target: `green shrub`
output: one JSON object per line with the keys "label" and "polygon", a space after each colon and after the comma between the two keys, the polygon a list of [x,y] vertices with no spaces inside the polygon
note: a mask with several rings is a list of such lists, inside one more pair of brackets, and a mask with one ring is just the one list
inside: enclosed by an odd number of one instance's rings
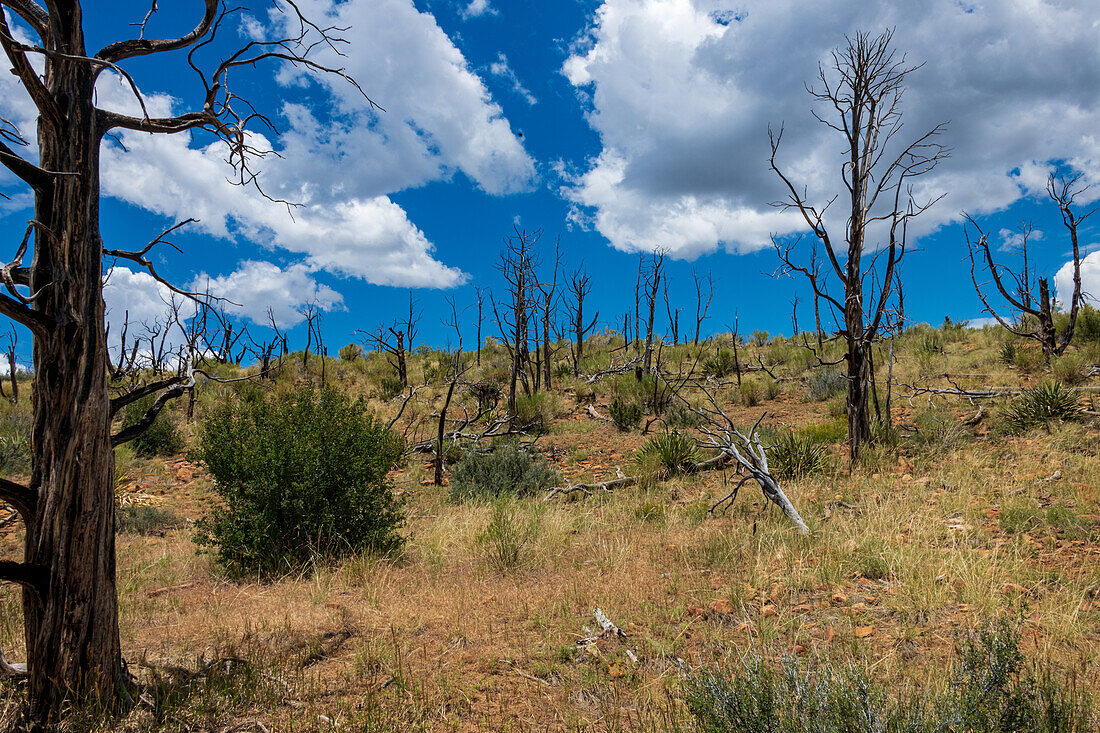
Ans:
{"label": "green shrub", "polygon": [[362,349],[358,344],[350,343],[339,349],[338,354],[340,360],[351,363],[360,360],[363,354]]}
{"label": "green shrub", "polygon": [[330,386],[317,392],[308,386],[296,389],[288,398],[223,403],[201,424],[199,456],[211,474],[222,502],[199,525],[198,544],[214,548],[218,561],[233,575],[258,574],[265,577],[307,568],[313,559],[339,557],[366,551],[389,553],[403,542],[397,531],[403,520],[401,505],[385,475],[396,466],[403,452],[398,436],[366,414],[363,400],[353,401]]}
{"label": "green shrub", "polygon": [[723,349],[716,349],[715,355],[702,361],[701,367],[705,375],[720,378],[724,377],[734,372],[736,368],[736,360],[731,350]]}
{"label": "green shrub", "polygon": [[741,403],[749,408],[759,404],[765,396],[765,388],[760,382],[752,378],[744,380],[739,387],[739,392]]}
{"label": "green shrub", "polygon": [[807,382],[807,399],[811,401],[825,401],[831,398],[841,395],[846,391],[848,383],[846,376],[837,369],[829,368],[820,368],[813,371]]}
{"label": "green shrub", "polygon": [[698,451],[695,440],[689,436],[677,431],[669,431],[651,438],[638,450],[638,458],[644,462],[649,463],[648,459],[670,473],[678,473],[692,470],[698,459]]}
{"label": "green shrub", "polygon": [[753,331],[750,338],[752,344],[758,347],[763,347],[768,343],[769,337],[769,332],[757,329]]}
{"label": "green shrub", "polygon": [[636,429],[640,423],[642,416],[642,409],[638,402],[617,397],[609,404],[609,412],[612,420],[618,429],[623,432],[627,432]]}
{"label": "green shrub", "polygon": [[505,497],[494,502],[490,519],[483,531],[476,536],[475,541],[483,548],[489,567],[503,574],[518,567],[523,563],[525,547],[537,536],[540,523],[538,514],[524,516],[523,507],[512,499]]}
{"label": "green shrub", "polygon": [[502,443],[490,452],[469,454],[456,464],[450,478],[450,497],[456,501],[486,501],[503,497],[520,498],[536,495],[560,483],[561,478],[557,471],[541,457],[534,457],[516,445]]}
{"label": "green shrub", "polygon": [[1011,366],[1015,365],[1018,357],[1019,348],[1017,344],[1011,341],[1000,344],[999,353],[999,360],[1004,364]]}
{"label": "green shrub", "polygon": [[663,417],[666,425],[672,428],[695,428],[702,424],[703,418],[695,412],[687,405],[679,401],[674,402],[666,409]]}
{"label": "green shrub", "polygon": [[1083,304],[1079,311],[1074,333],[1074,341],[1077,343],[1100,343],[1100,310],[1088,304]]}
{"label": "green shrub", "polygon": [[781,479],[796,479],[824,472],[828,468],[829,452],[813,435],[785,429],[778,432],[767,448],[769,466],[774,474]]}
{"label": "green shrub", "polygon": [[502,389],[500,384],[494,381],[487,380],[483,380],[472,384],[468,388],[470,393],[477,401],[479,413],[489,411],[496,407],[502,395]]}
{"label": "green shrub", "polygon": [[685,683],[687,707],[703,732],[712,733],[739,731],[766,733],[902,733],[966,731],[977,733],[1073,732],[1091,730],[1088,693],[1064,685],[1049,666],[1037,675],[1026,671],[1017,632],[1004,621],[995,621],[969,636],[958,645],[956,661],[949,673],[950,681],[944,692],[918,691],[893,692],[853,660],[843,664],[824,656],[801,661],[785,656],[776,668],[757,655],[743,655],[732,668],[703,668],[690,674]]}
{"label": "green shrub", "polygon": [[[145,431],[129,442],[137,455],[144,457],[173,455],[183,450],[185,446],[176,418],[169,412],[169,407],[164,407]],[[154,404],[155,397],[150,395],[126,406],[123,411],[123,427],[128,427],[137,423]]]}
{"label": "green shrub", "polygon": [[516,395],[516,416],[518,427],[532,432],[543,433],[547,430],[554,417],[554,401],[553,396],[545,392],[537,392],[530,395]]}
{"label": "green shrub", "polygon": [[1007,425],[1015,431],[1022,432],[1035,427],[1049,427],[1050,422],[1063,422],[1077,420],[1083,415],[1079,395],[1056,382],[1044,381],[1033,388],[1027,389],[1015,398],[1007,410],[1005,416]]}
{"label": "green shrub", "polygon": [[30,473],[32,460],[31,437],[31,429],[32,419],[29,412],[12,409],[0,415],[0,473],[7,476]]}
{"label": "green shrub", "polygon": [[386,374],[381,377],[379,395],[384,400],[388,400],[392,399],[403,392],[404,388],[398,375],[396,374]]}

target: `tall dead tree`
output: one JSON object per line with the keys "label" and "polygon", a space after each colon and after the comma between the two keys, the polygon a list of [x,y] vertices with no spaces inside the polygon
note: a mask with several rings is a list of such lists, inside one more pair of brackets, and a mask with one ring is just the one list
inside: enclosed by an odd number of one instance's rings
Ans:
{"label": "tall dead tree", "polygon": [[[994,261],[987,235],[972,217],[965,215],[966,220],[977,233],[974,237],[966,230],[973,285],[987,312],[1009,331],[1019,336],[1039,342],[1046,360],[1062,354],[1071,343],[1083,298],[1081,274],[1081,254],[1078,235],[1080,225],[1095,212],[1095,208],[1079,215],[1074,208],[1076,198],[1086,191],[1088,186],[1081,184],[1081,174],[1067,177],[1050,174],[1047,183],[1047,195],[1057,206],[1070,238],[1073,274],[1073,288],[1066,327],[1059,335],[1054,322],[1055,304],[1048,277],[1037,277],[1038,293],[1034,294],[1029,269],[1027,243],[1033,229],[1032,225],[1024,224],[1021,231],[1023,263],[1020,274]],[[990,303],[976,275],[978,259],[989,274],[999,294],[1018,314],[1012,322],[1003,317]]]}
{"label": "tall dead tree", "polygon": [[664,302],[674,345],[675,346],[679,344],[679,317],[681,308],[672,308],[668,292],[668,278],[666,277],[662,289]]}
{"label": "tall dead tree", "polygon": [[366,333],[360,332],[365,338],[366,344],[387,355],[387,359],[394,369],[403,388],[408,387],[408,376],[406,352],[406,331],[400,327],[399,323],[395,321],[391,326],[380,325],[374,332]]}
{"label": "tall dead tree", "polygon": [[8,361],[9,373],[11,392],[9,399],[12,404],[17,403],[19,395],[18,372],[16,349],[18,340],[18,334],[13,326],[7,336],[7,344],[6,353]]}
{"label": "tall dead tree", "polygon": [[509,299],[508,310],[502,314],[493,300],[492,304],[502,340],[509,349],[512,357],[510,373],[508,405],[509,414],[514,417],[516,413],[517,387],[521,379],[526,380],[525,371],[529,356],[528,348],[530,312],[535,284],[534,271],[538,263],[534,248],[541,234],[538,230],[529,232],[516,226],[512,235],[506,238],[498,267],[506,282]]}
{"label": "tall dead tree", "polygon": [[[803,187],[797,186],[776,164],[783,132],[769,135],[771,143],[770,167],[786,186],[788,197],[774,205],[785,210],[798,210],[827,255],[828,267],[844,290],[839,298],[830,293],[827,274],[798,260],[793,252],[801,239],[773,239],[784,273],[798,272],[809,280],[815,300],[823,300],[844,320],[841,332],[847,343],[847,399],[850,459],[858,463],[863,446],[871,441],[870,395],[872,346],[882,324],[885,311],[894,294],[895,271],[906,250],[906,224],[943,197],[918,204],[913,200],[911,180],[932,170],[949,152],[935,140],[945,126],[938,125],[906,145],[894,141],[902,126],[901,104],[906,79],[917,67],[907,66],[904,56],[899,59],[892,46],[893,30],[877,35],[858,33],[833,53],[830,67],[820,66],[817,85],[808,89],[813,99],[827,107],[825,113],[812,112],[818,121],[844,136],[845,154],[840,173],[844,189],[847,220],[842,248],[832,236],[824,217],[835,196],[819,207],[810,203]],[[867,252],[875,253],[866,264],[862,259]]]}
{"label": "tall dead tree", "polygon": [[651,252],[649,265],[644,274],[644,295],[648,313],[646,324],[646,335],[643,359],[643,372],[649,374],[652,369],[653,336],[655,321],[655,307],[662,277],[662,270],[665,254],[664,250],[658,249]]}
{"label": "tall dead tree", "polygon": [[592,318],[586,325],[584,315],[584,302],[591,289],[590,277],[584,272],[583,265],[572,272],[569,277],[569,291],[570,299],[567,303],[572,332],[575,342],[572,357],[574,378],[579,376],[581,359],[582,359],[585,339],[595,326],[598,318],[598,312],[594,314]]}
{"label": "tall dead tree", "polygon": [[483,316],[484,299],[486,291],[484,288],[476,287],[475,292],[477,313],[476,332],[477,341],[476,350],[476,361],[477,365],[481,365],[482,338]]}
{"label": "tall dead tree", "polygon": [[550,339],[554,300],[557,284],[558,274],[561,264],[561,258],[560,237],[555,240],[554,266],[549,283],[536,282],[540,297],[538,305],[542,323],[542,330],[541,357],[544,389],[548,390],[552,389],[552,357]]}
{"label": "tall dead tree", "polygon": [[[708,312],[714,296],[714,282],[712,273],[708,271],[704,281],[693,267],[692,274],[697,296],[695,315],[695,327],[693,343],[696,347],[699,343],[702,325],[703,321],[708,317]],[[704,301],[704,289],[707,293]]]}
{"label": "tall dead tree", "polygon": [[[0,313],[28,328],[33,336],[33,460],[29,486],[0,480],[0,500],[16,508],[26,525],[23,562],[0,561],[0,579],[22,586],[25,642],[28,656],[28,719],[32,728],[57,729],[68,701],[92,701],[109,709],[132,698],[120,651],[115,573],[113,446],[133,435],[134,431],[111,434],[112,417],[129,397],[110,398],[103,295],[104,249],[99,227],[100,149],[104,139],[122,129],[157,134],[201,130],[226,146],[225,157],[236,170],[238,184],[258,184],[254,162],[266,152],[249,128],[274,126],[237,95],[236,70],[269,60],[306,69],[343,74],[306,57],[313,48],[336,42],[330,31],[306,21],[289,2],[278,7],[294,21],[286,37],[248,40],[235,52],[207,66],[200,55],[187,57],[204,93],[192,111],[173,117],[152,117],[125,65],[128,60],[211,45],[218,26],[237,26],[239,13],[213,0],[196,3],[197,25],[180,36],[161,39],[146,38],[144,20],[135,38],[112,42],[97,51],[87,48],[83,20],[89,13],[78,0],[50,0],[44,7],[33,0],[0,0],[0,43],[26,100],[0,99],[0,162],[34,194],[33,260],[24,266],[25,244],[4,269],[6,293],[0,295]],[[142,113],[130,115],[96,107],[96,80],[104,71],[120,76],[138,100]],[[25,102],[35,109],[37,140],[33,148],[9,119]],[[169,398],[181,394],[182,377],[171,377],[146,386],[146,395],[162,390],[153,407],[159,411]],[[106,254],[126,258],[158,278],[145,252],[141,250]],[[18,33],[9,24],[9,18],[18,19]]]}

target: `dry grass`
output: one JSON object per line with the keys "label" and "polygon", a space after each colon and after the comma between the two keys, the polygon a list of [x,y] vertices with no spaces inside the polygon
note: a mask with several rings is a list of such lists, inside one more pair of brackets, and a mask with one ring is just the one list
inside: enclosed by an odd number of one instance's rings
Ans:
{"label": "dry grass", "polygon": [[[408,504],[407,547],[399,558],[359,558],[266,585],[230,582],[193,546],[186,526],[155,535],[120,535],[118,557],[123,648],[133,670],[145,678],[174,664],[194,669],[200,660],[239,655],[250,661],[253,675],[231,674],[170,706],[160,722],[139,711],[120,724],[129,729],[226,729],[253,719],[274,730],[677,730],[691,727],[681,700],[683,671],[751,650],[766,656],[823,652],[856,658],[879,678],[937,687],[957,633],[1005,611],[1024,619],[1024,653],[1068,671],[1083,688],[1100,686],[1100,432],[1094,422],[1020,436],[1000,436],[989,419],[973,430],[960,428],[950,443],[903,438],[902,449],[879,450],[863,469],[847,474],[837,444],[833,471],[788,484],[787,491],[813,530],[808,538],[795,534],[780,513],[746,488],[727,514],[710,518],[706,510],[735,479],[720,472],[678,477],[662,484],[570,502],[521,501],[518,513],[537,526],[514,569],[502,571],[489,562],[482,535],[493,508],[448,503],[446,488],[421,485],[428,474],[417,458],[395,479]],[[616,466],[629,473],[633,453],[646,438],[593,420],[564,393],[558,399],[561,415],[539,444],[570,481],[614,477]],[[1012,386],[1037,380],[996,361],[997,341],[988,330],[945,345],[945,353],[903,352],[898,378],[905,383],[947,372],[976,374],[961,383]],[[123,492],[195,519],[214,498],[206,478],[182,462],[125,460]],[[767,408],[774,422],[797,428],[830,421],[829,404],[802,402],[803,363],[774,366],[785,392],[755,408],[732,404],[730,409],[747,422]],[[19,607],[13,590],[0,587],[0,646],[11,659],[22,659]],[[577,648],[598,606],[630,637]],[[940,400],[938,419],[954,427],[975,408]],[[366,368],[355,368],[342,383],[371,395]],[[916,420],[921,406],[900,403],[895,418],[903,424]],[[19,540],[15,529],[1,545],[13,557]]]}

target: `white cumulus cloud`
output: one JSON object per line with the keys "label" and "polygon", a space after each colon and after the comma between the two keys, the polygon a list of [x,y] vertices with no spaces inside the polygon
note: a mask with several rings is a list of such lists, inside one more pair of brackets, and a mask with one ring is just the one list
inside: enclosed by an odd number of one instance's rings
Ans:
{"label": "white cumulus cloud", "polygon": [[561,70],[589,106],[588,121],[601,138],[601,152],[564,180],[563,193],[576,207],[574,217],[593,226],[617,248],[636,251],[664,247],[688,258],[719,247],[748,252],[768,245],[769,234],[803,230],[800,218],[782,215],[767,205],[781,196],[778,179],[768,169],[768,126],[786,125],[779,162],[819,202],[840,191],[840,136],[816,122],[810,114],[812,101],[804,89],[846,34],[895,28],[895,47],[923,67],[911,75],[904,103],[904,137],[912,139],[942,122],[950,122],[940,141],[954,148],[952,157],[922,182],[918,193],[949,195],[924,217],[923,231],[957,218],[963,210],[979,215],[1004,208],[1025,195],[1041,192],[1054,162],[1064,161],[1083,172],[1088,181],[1100,180],[1100,75],[1100,44],[1095,43],[1100,7],[1087,0],[989,0],[980,4],[938,0],[918,3],[772,0],[748,0],[733,6],[718,0],[605,0]]}

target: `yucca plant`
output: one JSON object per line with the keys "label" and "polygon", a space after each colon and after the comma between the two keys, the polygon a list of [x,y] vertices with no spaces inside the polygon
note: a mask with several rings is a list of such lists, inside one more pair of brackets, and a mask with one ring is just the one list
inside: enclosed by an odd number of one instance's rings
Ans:
{"label": "yucca plant", "polygon": [[1052,422],[1066,422],[1078,419],[1082,416],[1083,410],[1078,394],[1056,382],[1045,381],[1032,388],[1024,390],[1009,407],[1006,413],[1006,423],[1015,430],[1022,432],[1034,427],[1047,427]]}
{"label": "yucca plant", "polygon": [[698,460],[698,451],[695,440],[691,437],[678,431],[669,431],[662,434],[655,436],[646,442],[638,452],[638,460],[645,463],[648,459],[658,463],[661,468],[671,473],[690,471]]}
{"label": "yucca plant", "polygon": [[823,472],[828,466],[828,449],[813,436],[786,429],[777,433],[768,450],[770,464],[773,474],[782,479],[795,479]]}

